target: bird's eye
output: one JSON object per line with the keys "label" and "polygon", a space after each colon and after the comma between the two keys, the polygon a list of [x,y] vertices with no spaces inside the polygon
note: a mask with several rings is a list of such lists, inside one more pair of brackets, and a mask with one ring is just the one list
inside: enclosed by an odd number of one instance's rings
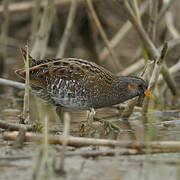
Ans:
{"label": "bird's eye", "polygon": [[141,84],[137,87],[142,88],[143,86]]}

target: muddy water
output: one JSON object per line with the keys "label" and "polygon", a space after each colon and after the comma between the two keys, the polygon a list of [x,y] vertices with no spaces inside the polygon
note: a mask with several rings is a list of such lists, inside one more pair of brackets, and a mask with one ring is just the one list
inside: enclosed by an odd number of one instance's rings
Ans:
{"label": "muddy water", "polygon": [[[79,156],[66,157],[65,164],[66,176],[61,176],[61,179],[83,179],[95,180],[100,179],[139,179],[175,179],[179,177],[179,165],[180,153],[163,153],[165,154],[149,155],[124,156],[106,157],[86,158]],[[12,142],[4,141],[0,140],[0,179],[32,179],[35,165],[37,164],[37,158],[41,145],[33,143],[25,143],[23,148],[16,149],[12,146]],[[117,116],[121,112],[115,108],[105,108],[97,111],[96,116],[97,117],[106,119],[114,123],[124,130],[122,132],[118,133],[111,128],[99,122],[95,122],[96,128],[97,126],[95,133],[93,133],[93,137],[100,138],[104,138],[124,140],[131,140],[133,131],[133,138],[139,140],[143,140],[146,134],[146,129],[150,126],[142,124],[141,109],[137,107],[130,119],[130,127]],[[149,112],[149,116],[152,123],[152,140],[180,140],[180,110],[170,108],[165,110],[151,111]],[[16,123],[19,122],[19,115],[22,113],[23,97],[24,92],[10,87],[1,87],[0,102],[0,119],[8,122],[12,122]],[[74,136],[79,136],[79,131],[80,125],[86,121],[86,112],[68,110],[71,117],[71,126],[70,133]],[[55,108],[50,107],[49,120],[50,125],[49,130],[55,134],[62,134],[63,126],[63,122],[61,122],[55,112]],[[10,60],[7,63],[5,78],[20,81],[14,74],[13,70],[22,66],[20,61],[18,64]],[[35,99],[34,95],[30,97],[31,107],[30,105],[31,120],[35,121],[38,116],[39,109],[36,103],[40,101]],[[49,161],[51,161],[55,153],[60,154],[61,147],[58,145],[49,146]],[[45,173],[49,179],[59,179],[59,177],[49,170]],[[90,151],[93,147],[81,148],[76,148],[68,147],[68,151],[83,151],[89,149]],[[4,130],[0,129],[0,137],[2,134]],[[59,159],[57,156],[57,162]]]}

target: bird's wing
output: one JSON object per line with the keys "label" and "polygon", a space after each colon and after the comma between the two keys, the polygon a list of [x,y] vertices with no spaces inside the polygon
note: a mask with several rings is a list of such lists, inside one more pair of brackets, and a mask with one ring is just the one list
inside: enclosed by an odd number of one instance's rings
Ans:
{"label": "bird's wing", "polygon": [[[34,66],[29,69],[30,78],[30,82],[35,85],[40,87],[45,88],[49,85],[47,84],[52,84],[59,81],[58,80],[58,79],[69,80],[79,81],[81,83],[91,83],[89,84],[97,83],[97,81],[103,81],[107,83],[111,83],[112,81],[113,74],[107,70],[102,67],[97,65],[97,64],[87,61],[79,59],[71,58],[66,58],[62,59]],[[16,71],[17,74],[24,79],[25,79],[26,73],[25,74],[25,69],[21,69]]]}

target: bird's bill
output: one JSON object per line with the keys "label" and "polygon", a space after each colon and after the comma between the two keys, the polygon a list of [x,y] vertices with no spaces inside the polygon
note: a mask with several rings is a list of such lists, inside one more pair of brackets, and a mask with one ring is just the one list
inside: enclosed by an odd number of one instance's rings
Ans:
{"label": "bird's bill", "polygon": [[150,97],[148,98],[153,98],[153,95],[149,89],[146,89],[144,92],[145,96]]}

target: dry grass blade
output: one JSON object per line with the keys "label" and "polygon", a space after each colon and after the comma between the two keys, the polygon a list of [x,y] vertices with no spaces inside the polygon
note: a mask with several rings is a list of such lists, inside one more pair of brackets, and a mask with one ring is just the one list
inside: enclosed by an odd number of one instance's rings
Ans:
{"label": "dry grass blade", "polygon": [[122,66],[119,61],[114,51],[111,47],[108,39],[105,33],[99,20],[93,7],[91,0],[85,0],[87,3],[89,10],[96,25],[103,40],[104,40],[105,44],[109,51],[113,59],[113,61],[115,65],[116,70],[122,70]]}
{"label": "dry grass blade", "polygon": [[64,57],[65,51],[70,35],[71,35],[73,23],[76,15],[76,11],[78,3],[78,1],[76,0],[72,0],[68,16],[66,26],[64,32],[62,36],[62,38],[59,45],[58,52],[56,57],[58,58],[59,57]]}

